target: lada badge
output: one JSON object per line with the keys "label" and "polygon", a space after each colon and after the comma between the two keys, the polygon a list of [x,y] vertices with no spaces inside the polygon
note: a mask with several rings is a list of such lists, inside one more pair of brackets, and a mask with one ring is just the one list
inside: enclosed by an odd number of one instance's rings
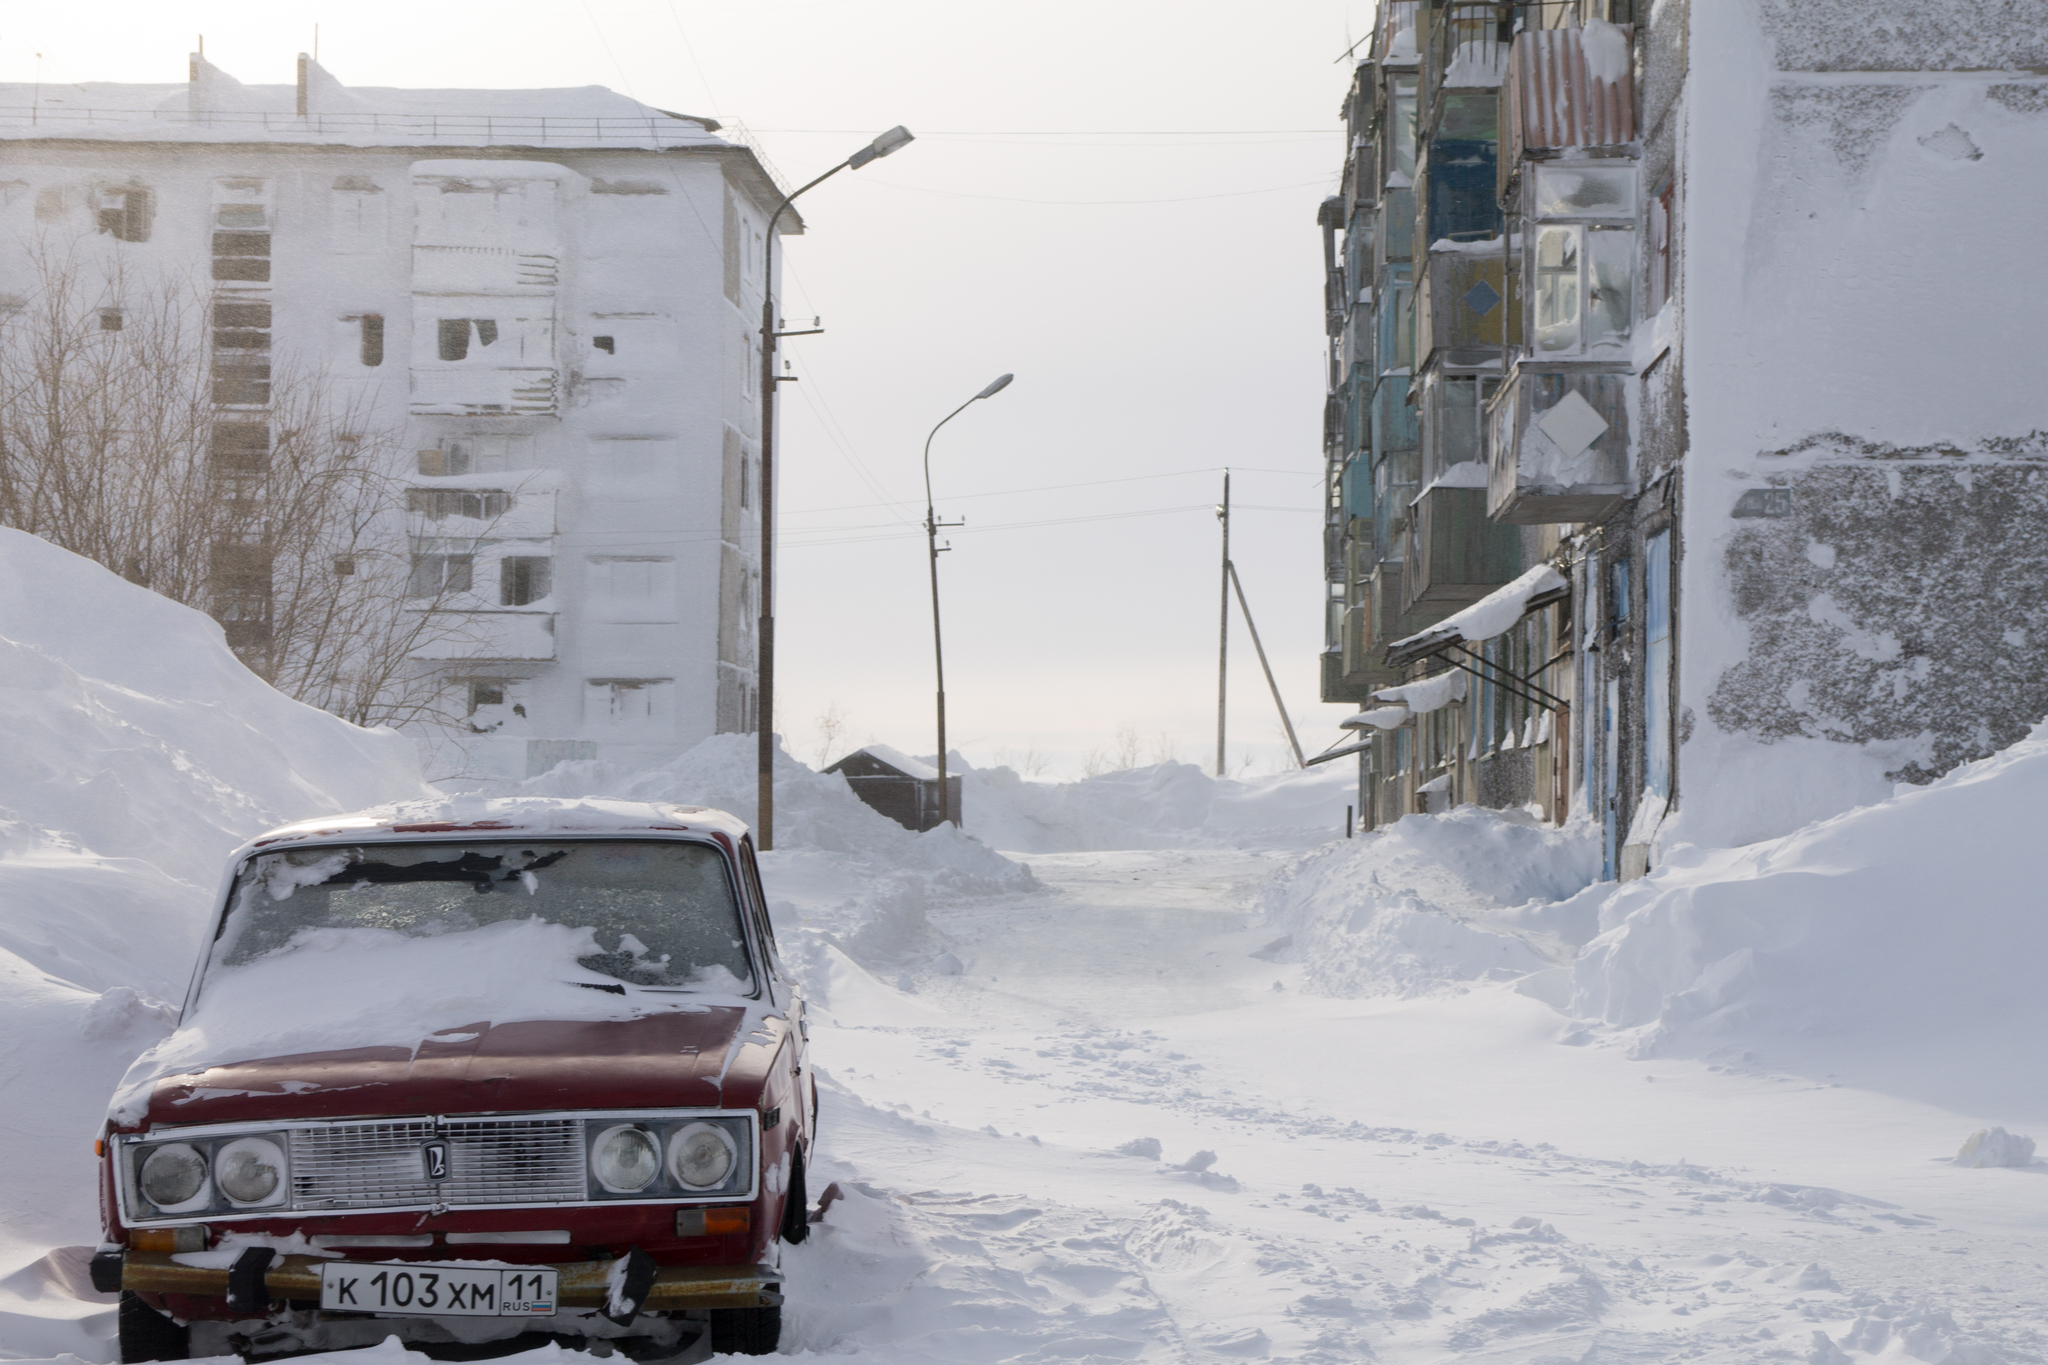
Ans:
{"label": "lada badge", "polygon": [[421,1149],[425,1178],[431,1181],[441,1181],[446,1179],[449,1173],[449,1145],[443,1140],[431,1140],[423,1144]]}

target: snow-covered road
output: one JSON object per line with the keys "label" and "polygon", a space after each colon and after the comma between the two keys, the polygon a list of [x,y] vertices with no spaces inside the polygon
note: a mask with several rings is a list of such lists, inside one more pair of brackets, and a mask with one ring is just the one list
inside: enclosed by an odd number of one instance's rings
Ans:
{"label": "snow-covered road", "polygon": [[1285,856],[1240,850],[1035,855],[1044,891],[927,907],[930,924],[965,970],[922,969],[884,983],[835,955],[813,1039],[823,1072],[824,1143],[811,1188],[842,1187],[816,1239],[790,1254],[790,1321],[783,1348],[869,1354],[895,1362],[1136,1359],[1815,1360],[1872,1355],[1933,1361],[2037,1360],[2048,1343],[2048,1183],[2040,1170],[1963,1170],[1949,1163],[1967,1121],[1913,1102],[1749,1067],[1629,1059],[1505,983],[1405,998],[1326,999],[1297,990],[1301,968],[1271,963],[1255,895]]}

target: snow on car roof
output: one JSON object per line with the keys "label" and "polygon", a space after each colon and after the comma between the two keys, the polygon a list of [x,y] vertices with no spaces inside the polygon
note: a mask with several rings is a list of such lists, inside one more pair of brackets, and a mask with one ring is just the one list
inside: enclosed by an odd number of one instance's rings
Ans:
{"label": "snow on car roof", "polygon": [[341,815],[304,820],[272,830],[250,842],[251,849],[286,842],[322,842],[334,839],[372,838],[378,841],[435,838],[467,833],[482,835],[524,834],[528,836],[657,833],[724,834],[735,842],[748,832],[745,823],[723,811],[688,805],[593,798],[568,799],[527,797],[486,799],[465,797],[436,801],[409,801]]}

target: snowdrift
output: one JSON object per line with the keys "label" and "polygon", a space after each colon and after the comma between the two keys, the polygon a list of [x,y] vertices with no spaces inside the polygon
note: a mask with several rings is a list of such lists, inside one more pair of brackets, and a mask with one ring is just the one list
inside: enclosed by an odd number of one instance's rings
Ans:
{"label": "snowdrift", "polygon": [[[91,562],[15,530],[0,529],[0,802],[0,1036],[20,1045],[0,1052],[0,1093],[36,1100],[12,1107],[14,1133],[0,1190],[11,1220],[0,1238],[0,1276],[40,1256],[53,1241],[88,1241],[96,1231],[91,1142],[116,1079],[131,1058],[162,1033],[183,992],[226,855],[248,837],[286,821],[424,793],[411,744],[394,733],[365,731],[277,694],[235,660],[213,620],[123,580]],[[49,1314],[16,1318],[12,1277],[0,1284],[0,1336],[9,1352],[77,1349],[84,1338],[43,1339]]]}
{"label": "snowdrift", "polygon": [[1304,964],[1310,988],[1332,995],[1415,994],[1450,983],[1521,977],[1564,964],[1593,930],[1593,910],[1556,904],[1591,883],[1601,869],[1597,831],[1587,822],[1557,830],[1523,813],[1464,806],[1439,816],[1410,816],[1372,834],[1310,854],[1265,890],[1268,917],[1289,939],[1279,951]]}
{"label": "snowdrift", "polygon": [[1504,981],[1623,1042],[1637,1056],[1686,1054],[1829,1077],[1991,1117],[2048,1120],[2048,1074],[2038,1064],[2038,1040],[2048,1026],[2048,929],[2034,844],[2048,799],[2048,721],[2019,744],[1935,781],[1764,842],[1731,849],[1674,848],[1648,877],[1624,884],[1599,881],[1598,831],[1588,822],[1548,829],[1519,814],[1465,806],[1437,816],[1411,815],[1378,832],[1310,854],[1266,889],[1267,920],[1288,937],[1272,951],[1303,963],[1309,987],[1332,995],[1415,994],[1490,978]]}
{"label": "snowdrift", "polygon": [[1312,847],[1342,835],[1346,805],[1356,802],[1356,767],[1342,762],[1243,780],[1211,777],[1194,764],[1170,762],[1064,783],[1029,782],[1007,767],[977,769],[950,754],[949,769],[963,775],[962,802],[968,830],[994,847],[1028,853],[1223,846]]}
{"label": "snowdrift", "polygon": [[1676,850],[1668,863],[1640,881],[1606,889],[1596,905],[1601,932],[1573,968],[1572,1012],[1635,1033],[1637,1051],[1739,1052],[1754,1046],[1773,1064],[1795,1063],[1879,1083],[1908,1084],[1924,1097],[1973,1107],[2021,1102],[2034,1114],[2048,1113],[2048,1076],[2038,1064],[2038,1040],[2048,1016],[2041,975],[2048,964],[2048,930],[2036,841],[2048,803],[2048,721],[2012,747],[1885,801],[1818,822],[1785,837],[1732,850]]}

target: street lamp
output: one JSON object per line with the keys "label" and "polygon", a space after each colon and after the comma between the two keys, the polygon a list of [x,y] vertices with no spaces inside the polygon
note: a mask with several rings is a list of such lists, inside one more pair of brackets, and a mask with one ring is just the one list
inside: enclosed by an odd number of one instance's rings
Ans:
{"label": "street lamp", "polygon": [[764,257],[764,296],[761,331],[760,502],[761,530],[760,575],[760,612],[757,654],[757,752],[758,786],[756,834],[758,848],[765,852],[773,847],[773,702],[774,668],[773,449],[776,377],[774,364],[779,334],[775,320],[773,258],[778,220],[795,199],[842,170],[860,168],[909,144],[914,135],[898,124],[826,172],[783,197],[767,227]]}
{"label": "street lamp", "polygon": [[949,792],[947,782],[947,750],[945,720],[945,697],[937,567],[937,557],[940,552],[936,536],[939,525],[936,521],[931,487],[929,458],[932,439],[943,426],[973,403],[993,396],[1012,382],[1013,375],[1005,372],[939,422],[928,435],[924,448],[924,477],[927,489],[927,524],[934,627],[934,643],[937,686],[937,767],[941,825],[951,819]]}

